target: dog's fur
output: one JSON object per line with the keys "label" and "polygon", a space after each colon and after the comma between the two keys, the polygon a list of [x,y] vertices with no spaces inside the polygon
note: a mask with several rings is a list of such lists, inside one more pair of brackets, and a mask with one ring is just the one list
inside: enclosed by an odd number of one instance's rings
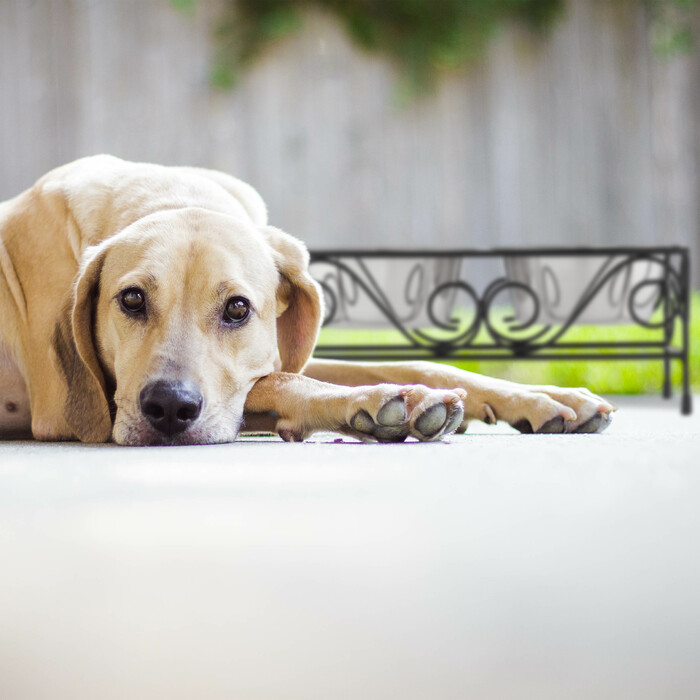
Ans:
{"label": "dog's fur", "polygon": [[[472,418],[493,422],[502,418],[525,432],[596,432],[606,427],[613,406],[586,390],[523,386],[430,363],[354,363],[310,361],[322,318],[321,293],[308,272],[308,252],[298,240],[267,224],[266,206],[253,188],[227,175],[210,170],[129,163],[107,155],[79,160],[50,172],[29,189],[0,207],[0,436],[29,434],[40,440],[115,441],[122,444],[222,443],[236,439],[240,429],[273,430],[289,441],[302,439],[315,430],[333,430],[372,440],[436,439],[463,426]],[[190,387],[201,399],[201,412],[177,433],[165,433],[145,414],[143,392],[155,383]],[[245,323],[231,325],[221,317],[229,299],[240,296],[249,302],[250,313]],[[143,313],[130,313],[121,302],[123,290],[138,287],[146,301]]]}

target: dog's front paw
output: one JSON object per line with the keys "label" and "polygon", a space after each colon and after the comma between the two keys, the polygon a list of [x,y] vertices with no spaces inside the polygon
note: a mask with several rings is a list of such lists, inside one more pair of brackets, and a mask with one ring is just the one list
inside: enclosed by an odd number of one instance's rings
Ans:
{"label": "dog's front paw", "polygon": [[463,417],[465,392],[459,389],[452,391],[431,389],[421,385],[403,386],[385,384],[369,387],[358,387],[356,395],[350,403],[347,413],[347,427],[341,431],[367,441],[390,442],[402,442],[410,435],[421,441],[435,441],[453,432],[459,427]]}
{"label": "dog's front paw", "polygon": [[546,386],[527,389],[517,396],[514,402],[517,408],[511,408],[512,416],[509,421],[512,426],[522,433],[599,433],[605,430],[613,419],[611,415],[616,409],[611,403],[595,395],[585,388],[567,389]]}

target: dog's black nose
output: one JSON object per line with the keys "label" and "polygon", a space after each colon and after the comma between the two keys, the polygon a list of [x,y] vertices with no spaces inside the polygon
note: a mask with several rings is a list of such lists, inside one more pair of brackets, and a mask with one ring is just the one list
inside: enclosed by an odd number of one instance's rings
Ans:
{"label": "dog's black nose", "polygon": [[145,386],[140,393],[140,401],[141,411],[156,430],[169,436],[183,431],[190,427],[197,419],[200,414],[203,400],[202,396],[193,384],[185,382],[156,381]]}

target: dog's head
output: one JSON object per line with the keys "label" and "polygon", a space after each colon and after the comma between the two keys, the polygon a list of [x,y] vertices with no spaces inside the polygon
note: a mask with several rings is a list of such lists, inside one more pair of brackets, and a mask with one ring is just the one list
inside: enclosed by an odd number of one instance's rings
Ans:
{"label": "dog's head", "polygon": [[111,437],[120,444],[195,444],[233,441],[242,423],[245,398],[256,380],[275,370],[297,372],[307,363],[316,340],[322,315],[319,289],[307,272],[308,255],[301,243],[276,228],[259,226],[203,209],[191,208],[161,212],[141,220],[100,244],[85,251],[69,314],[55,334],[57,355],[69,388],[64,418],[82,441],[105,441]]}

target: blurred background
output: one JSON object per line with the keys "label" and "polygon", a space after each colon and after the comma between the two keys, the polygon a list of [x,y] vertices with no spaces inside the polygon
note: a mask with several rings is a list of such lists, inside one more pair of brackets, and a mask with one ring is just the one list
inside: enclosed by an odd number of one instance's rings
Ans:
{"label": "blurred background", "polygon": [[538,245],[681,244],[691,247],[694,286],[700,286],[700,23],[696,0],[295,0],[0,0],[0,200],[14,195],[51,168],[83,155],[107,152],[129,159],[224,169],[256,186],[268,204],[271,222],[318,248],[348,247],[435,248]]}

